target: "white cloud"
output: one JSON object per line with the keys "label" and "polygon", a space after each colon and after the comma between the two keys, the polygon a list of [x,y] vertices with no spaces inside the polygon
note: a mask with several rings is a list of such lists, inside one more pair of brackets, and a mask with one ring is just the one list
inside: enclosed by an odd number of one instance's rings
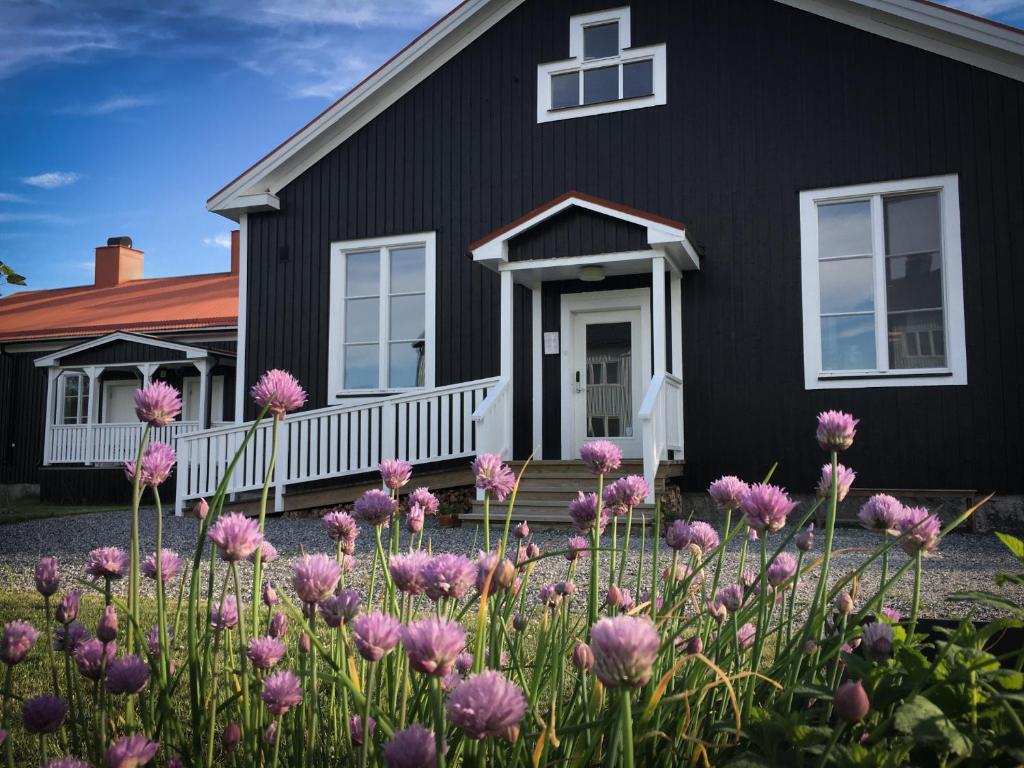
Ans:
{"label": "white cloud", "polygon": [[112,113],[151,105],[156,103],[154,99],[138,97],[117,96],[105,99],[92,104],[68,107],[60,110],[62,113],[88,115],[106,115]]}
{"label": "white cloud", "polygon": [[17,203],[24,202],[26,201],[24,197],[11,193],[0,192],[0,202]]}
{"label": "white cloud", "polygon": [[27,222],[50,223],[60,223],[65,221],[64,217],[52,214],[42,213],[16,213],[0,212],[0,223],[16,223]]}
{"label": "white cloud", "polygon": [[20,180],[25,184],[36,187],[47,189],[52,189],[70,185],[76,182],[80,177],[77,173],[56,171],[43,173],[34,176],[24,177]]}
{"label": "white cloud", "polygon": [[211,237],[207,237],[203,238],[203,244],[209,246],[230,249],[231,245],[231,238],[230,233],[219,233]]}

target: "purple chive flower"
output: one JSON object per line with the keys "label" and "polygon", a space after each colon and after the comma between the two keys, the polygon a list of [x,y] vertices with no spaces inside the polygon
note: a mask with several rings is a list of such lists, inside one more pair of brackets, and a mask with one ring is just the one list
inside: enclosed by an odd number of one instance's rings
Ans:
{"label": "purple chive flower", "polygon": [[277,605],[280,601],[272,582],[269,581],[264,583],[262,590],[262,601],[268,608]]}
{"label": "purple chive flower", "polygon": [[[175,552],[168,549],[162,549],[160,558],[161,578],[165,584],[174,580],[180,574],[181,568],[181,557]],[[142,573],[147,577],[155,580],[157,578],[156,557],[155,552],[146,556],[141,565]]]}
{"label": "purple chive flower", "polygon": [[744,498],[750,490],[750,485],[735,476],[728,475],[720,478],[712,483],[709,487],[708,492],[717,507],[721,510],[734,510],[740,507]]}
{"label": "purple chive flower", "polygon": [[[576,498],[569,502],[569,513],[576,528],[582,532],[588,532],[592,530],[597,513],[598,500],[596,493],[588,493],[578,492]],[[598,525],[599,533],[603,533],[609,521],[609,513],[602,507],[600,519]]]}
{"label": "purple chive flower", "polygon": [[740,577],[740,584],[744,587],[750,589],[758,580],[757,576],[750,570],[744,570]]}
{"label": "purple chive flower", "polygon": [[88,639],[80,642],[74,652],[75,661],[80,673],[85,677],[92,680],[99,680],[102,676],[104,667],[112,661],[116,654],[116,643],[104,643],[98,639]]}
{"label": "purple chive flower", "polygon": [[411,595],[417,595],[423,593],[425,586],[425,570],[432,557],[422,550],[415,550],[406,554],[401,554],[392,556],[388,565],[389,571],[397,589]]}
{"label": "purple chive flower", "polygon": [[856,432],[856,428],[859,420],[844,412],[830,410],[818,414],[816,438],[822,450],[841,451],[848,449],[852,445]]}
{"label": "purple chive flower", "polygon": [[216,544],[221,559],[230,562],[235,562],[244,560],[252,554],[261,543],[263,538],[259,530],[258,521],[239,513],[230,513],[219,518],[208,531],[208,538]]}
{"label": "purple chive flower", "polygon": [[410,508],[406,517],[406,528],[411,533],[419,533],[423,529],[425,513],[421,507],[413,504]]}
{"label": "purple chive flower", "polygon": [[409,657],[411,669],[441,678],[445,677],[452,671],[455,662],[465,645],[465,631],[457,622],[437,618],[427,618],[402,627],[400,631],[401,640]]}
{"label": "purple chive flower", "polygon": [[262,670],[268,670],[275,666],[285,655],[286,647],[284,643],[276,637],[267,636],[252,639],[249,643],[246,654],[255,668]]}
{"label": "purple chive flower", "polygon": [[[167,480],[176,460],[175,452],[171,446],[158,441],[153,441],[147,445],[143,453],[139,481],[142,486],[153,488],[157,487]],[[124,470],[128,481],[134,481],[136,473],[135,461],[129,461],[124,463]]]}
{"label": "purple chive flower", "polygon": [[128,554],[122,549],[115,547],[102,547],[90,551],[85,570],[87,574],[96,578],[115,579],[122,578],[129,563]]}
{"label": "purple chive flower", "polygon": [[[358,746],[362,746],[364,739],[363,717],[354,715],[349,720],[349,729],[352,742]],[[367,730],[369,738],[372,739],[376,725],[376,721],[373,717],[369,717]]]}
{"label": "purple chive flower", "polygon": [[6,623],[0,636],[0,661],[10,666],[21,662],[32,648],[38,638],[39,632],[30,624],[18,621]]}
{"label": "purple chive flower", "polygon": [[287,632],[288,621],[286,615],[280,612],[276,612],[272,618],[268,630],[268,634],[272,637],[280,638],[285,636]]}
{"label": "purple chive flower", "polygon": [[728,617],[729,612],[723,601],[718,596],[713,600],[705,600],[705,604],[709,615],[717,624],[721,625]]}
{"label": "purple chive flower", "polygon": [[222,734],[222,746],[226,754],[231,754],[237,747],[241,740],[241,728],[237,722],[232,721],[227,724]]}
{"label": "purple chive flower", "polygon": [[[837,464],[837,499],[840,503],[846,498],[856,478],[856,472],[841,464]],[[832,476],[832,467],[829,462],[822,466],[821,474],[816,491],[818,497],[825,498],[831,496]]]}
{"label": "purple chive flower", "polygon": [[568,550],[565,555],[566,559],[571,562],[581,557],[589,556],[591,546],[591,542],[583,536],[575,535],[568,539]]}
{"label": "purple chive flower", "polygon": [[405,461],[400,459],[389,459],[380,462],[379,469],[383,483],[388,488],[392,490],[397,490],[407,484],[412,474],[412,465]]}
{"label": "purple chive flower", "polygon": [[503,463],[501,457],[493,454],[482,454],[475,459],[472,465],[472,470],[475,476],[475,487],[492,495],[500,502],[513,492],[516,482],[515,475],[507,465]]}
{"label": "purple chive flower", "polygon": [[529,623],[529,619],[524,613],[517,613],[513,619],[513,627],[515,631],[520,632],[524,631],[527,627]]}
{"label": "purple chive flower", "polygon": [[907,507],[898,525],[899,534],[907,533],[906,537],[901,541],[901,547],[907,554],[912,556],[918,553],[929,554],[937,548],[940,541],[941,523],[938,517],[922,507]]}
{"label": "purple chive flower", "polygon": [[57,621],[62,624],[69,624],[77,619],[80,611],[80,605],[81,591],[72,591],[65,595],[57,605],[55,612],[55,616]]}
{"label": "purple chive flower", "polygon": [[888,494],[874,494],[862,506],[858,514],[859,521],[864,528],[875,531],[888,533],[894,535],[898,534],[900,522],[905,514],[905,509],[901,502]]}
{"label": "purple chive flower", "polygon": [[458,674],[465,675],[470,673],[472,669],[474,659],[472,654],[468,652],[463,652],[456,658],[455,667]]}
{"label": "purple chive flower", "polygon": [[629,589],[624,588],[620,590],[620,596],[618,608],[622,613],[627,613],[633,610],[636,606],[636,600]]}
{"label": "purple chive flower", "polygon": [[528,538],[530,534],[530,530],[528,522],[524,520],[516,525],[513,530],[515,537],[520,540]]}
{"label": "purple chive flower", "polygon": [[239,616],[237,601],[234,595],[227,595],[223,598],[223,602],[215,601],[211,609],[210,625],[214,630],[221,631],[233,629],[238,624]]}
{"label": "purple chive flower", "polygon": [[489,736],[499,737],[513,744],[518,737],[520,724],[525,714],[527,703],[521,688],[506,679],[501,673],[491,670],[486,670],[480,673],[471,675],[448,696],[447,707],[448,718],[471,739],[482,739]]}
{"label": "purple chive flower", "polygon": [[856,723],[864,719],[870,710],[870,702],[861,681],[848,681],[837,687],[833,700],[836,713],[839,718],[849,723]]}
{"label": "purple chive flower", "polygon": [[618,479],[605,488],[603,496],[603,505],[611,515],[620,516],[628,513],[630,509],[643,503],[651,491],[643,477],[636,475],[629,475]]}
{"label": "purple chive flower", "polygon": [[352,623],[353,639],[357,650],[364,659],[375,662],[380,660],[394,649],[399,640],[400,621],[394,616],[378,612],[361,614]]}
{"label": "purple chive flower", "polygon": [[132,655],[113,659],[108,665],[105,686],[108,692],[116,694],[137,694],[145,688],[149,678],[149,665],[137,656]]}
{"label": "purple chive flower", "polygon": [[741,652],[751,649],[754,643],[756,635],[756,630],[753,624],[746,623],[739,628],[736,637]]}
{"label": "purple chive flower", "polygon": [[745,514],[747,522],[751,529],[759,534],[780,530],[785,525],[787,516],[797,505],[788,496],[783,489],[773,485],[763,483],[759,483],[752,486],[741,502],[741,507]]}
{"label": "purple chive flower", "polygon": [[767,581],[773,587],[778,587],[796,574],[797,568],[796,558],[792,555],[786,552],[781,552],[767,568]]}
{"label": "purple chive flower", "polygon": [[743,586],[739,584],[730,584],[719,589],[715,597],[715,601],[720,603],[727,608],[729,612],[736,612],[741,608],[744,602],[744,593]]}
{"label": "purple chive flower", "polygon": [[531,542],[526,549],[526,554],[528,559],[533,559],[537,558],[541,555],[541,551],[539,547],[536,543]]}
{"label": "purple chive flower", "polygon": [[620,615],[612,618],[601,618],[591,629],[591,647],[594,657],[593,671],[605,686],[610,688],[627,687],[639,688],[647,684],[653,673],[653,666],[660,644],[657,631],[648,617],[636,617]]}
{"label": "purple chive flower", "polygon": [[437,514],[439,507],[439,499],[425,487],[420,487],[413,490],[408,496],[407,500],[410,507],[419,505],[422,508],[425,515],[433,516]]}
{"label": "purple chive flower", "polygon": [[800,531],[795,538],[795,544],[798,550],[802,552],[808,552],[813,546],[813,539],[814,523],[810,522],[808,527]]}
{"label": "purple chive flower", "polygon": [[887,622],[874,622],[863,626],[863,644],[869,656],[878,661],[883,661],[891,654],[894,636],[892,628]]}
{"label": "purple chive flower", "polygon": [[361,598],[355,590],[345,590],[340,593],[327,598],[320,603],[318,608],[327,625],[333,628],[337,628],[350,621],[358,615],[361,607]]}
{"label": "purple chive flower", "polygon": [[293,571],[292,584],[297,594],[303,602],[310,605],[318,603],[333,593],[340,579],[341,573],[340,567],[335,560],[324,554],[306,554],[293,564]]}
{"label": "purple chive flower", "polygon": [[548,583],[541,586],[538,592],[538,599],[541,604],[547,607],[555,607],[561,603],[561,595],[557,592],[555,583]]}
{"label": "purple chive flower", "polygon": [[880,612],[882,618],[893,624],[898,624],[901,620],[902,616],[900,612],[890,607],[883,607]]}
{"label": "purple chive flower", "polygon": [[346,512],[339,510],[331,510],[322,519],[322,523],[329,538],[333,541],[341,544],[343,553],[350,555],[354,553],[354,545],[359,533],[358,525],[353,516]]}
{"label": "purple chive flower", "polygon": [[395,733],[391,740],[384,746],[383,757],[386,768],[434,768],[438,765],[435,738],[433,732],[416,723],[403,730]]}
{"label": "purple chive flower", "polygon": [[137,389],[134,393],[135,412],[139,420],[148,423],[154,427],[164,427],[170,424],[178,417],[182,409],[182,401],[180,393],[173,386],[161,381],[155,381],[141,389]]}
{"label": "purple chive flower", "polygon": [[593,667],[594,661],[594,655],[589,645],[581,641],[577,641],[574,647],[572,657],[573,663],[576,669],[580,672],[584,672],[588,671]]}
{"label": "purple chive flower", "polygon": [[[511,562],[505,559],[499,560],[497,552],[487,553],[479,549],[476,566],[477,570],[475,584],[475,589],[482,594],[486,583],[488,588],[488,595],[493,595],[506,590],[511,586],[515,575],[515,567]],[[487,584],[488,575],[491,581]]]}
{"label": "purple chive flower", "polygon": [[151,742],[143,735],[133,735],[120,738],[106,751],[104,758],[104,768],[136,768],[149,762],[156,754],[159,748],[159,742]]}
{"label": "purple chive flower", "polygon": [[262,697],[270,712],[275,715],[282,715],[301,702],[303,693],[298,679],[292,672],[285,670],[279,670],[268,675],[264,681]]}
{"label": "purple chive flower", "polygon": [[58,559],[51,557],[43,557],[38,562],[35,568],[35,583],[37,591],[44,597],[49,597],[56,593],[59,587],[60,577]]}
{"label": "purple chive flower", "polygon": [[476,566],[465,556],[448,553],[442,553],[431,558],[423,570],[423,576],[425,592],[430,599],[436,601],[442,598],[461,599],[475,583]]}
{"label": "purple chive flower", "polygon": [[354,511],[356,516],[372,526],[388,526],[391,518],[397,511],[397,502],[387,493],[379,489],[372,489],[365,492],[354,504]]}
{"label": "purple chive flower", "polygon": [[267,408],[269,413],[276,418],[284,419],[286,413],[299,409],[305,404],[307,397],[306,393],[302,388],[296,378],[289,373],[279,369],[272,369],[263,374],[250,391],[250,395],[256,404],[262,408]]}
{"label": "purple chive flower", "polygon": [[72,622],[56,627],[54,636],[53,645],[55,651],[62,652],[73,655],[80,644],[85,641],[91,639],[91,635],[87,629],[81,624],[76,622]]}
{"label": "purple chive flower", "polygon": [[707,523],[700,521],[689,523],[684,520],[675,520],[666,530],[665,534],[666,542],[672,549],[679,550],[695,545],[705,553],[717,547],[720,542],[718,532]]}
{"label": "purple chive flower", "polygon": [[51,734],[57,731],[61,726],[67,713],[67,704],[59,697],[44,694],[26,700],[22,707],[22,717],[24,726],[27,732],[33,734]]}
{"label": "purple chive flower", "polygon": [[580,458],[593,475],[603,476],[616,469],[621,465],[622,455],[618,446],[606,440],[598,440],[583,444],[580,449]]}
{"label": "purple chive flower", "polygon": [[[156,657],[160,655],[160,648],[159,625],[153,625],[150,630],[145,635],[151,656]],[[174,634],[174,626],[166,627],[167,640],[169,644],[173,644]]]}
{"label": "purple chive flower", "polygon": [[613,584],[608,587],[606,594],[606,603],[608,607],[617,607],[621,604],[622,596],[622,590],[621,588]]}
{"label": "purple chive flower", "polygon": [[276,561],[280,556],[275,546],[270,542],[264,539],[258,547],[248,557],[249,562],[255,564],[258,558],[263,565]]}
{"label": "purple chive flower", "polygon": [[205,498],[200,498],[193,504],[192,511],[192,515],[200,520],[204,520],[207,516],[209,512],[209,505]]}

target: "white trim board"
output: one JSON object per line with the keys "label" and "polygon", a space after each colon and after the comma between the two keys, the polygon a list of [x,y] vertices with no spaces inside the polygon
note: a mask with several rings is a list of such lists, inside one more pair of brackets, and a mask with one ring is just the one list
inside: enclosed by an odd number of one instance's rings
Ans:
{"label": "white trim board", "polygon": [[45,367],[58,364],[58,361],[62,358],[115,341],[127,341],[185,353],[187,360],[199,359],[217,354],[208,349],[169,341],[153,337],[125,332],[114,332],[59,351],[53,354],[38,358],[34,362],[37,367]]}
{"label": "white trim board", "polygon": [[[237,221],[244,211],[273,209],[277,193],[325,155],[348,139],[521,4],[523,0],[466,0],[315,119],[209,198],[207,208]],[[1024,35],[987,22],[913,0],[774,0],[781,3],[1024,82]]]}

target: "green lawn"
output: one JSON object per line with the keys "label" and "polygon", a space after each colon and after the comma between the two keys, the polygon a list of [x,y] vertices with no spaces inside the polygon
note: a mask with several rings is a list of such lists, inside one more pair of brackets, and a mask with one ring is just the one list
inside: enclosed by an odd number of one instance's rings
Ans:
{"label": "green lawn", "polygon": [[95,505],[73,504],[56,504],[44,503],[37,499],[29,498],[23,498],[0,506],[0,525],[49,518],[120,510],[125,509],[126,505]]}

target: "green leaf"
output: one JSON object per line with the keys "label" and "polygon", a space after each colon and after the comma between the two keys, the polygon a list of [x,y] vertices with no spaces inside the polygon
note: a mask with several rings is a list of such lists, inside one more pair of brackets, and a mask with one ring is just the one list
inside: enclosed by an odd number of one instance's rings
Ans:
{"label": "green leaf", "polygon": [[1002,669],[994,672],[995,681],[998,685],[1007,690],[1020,690],[1024,689],[1024,672],[1007,669]]}
{"label": "green leaf", "polygon": [[1024,608],[1016,604],[1013,600],[989,593],[976,591],[965,591],[952,594],[947,599],[959,602],[974,602],[994,608],[1001,611],[1005,611],[1015,615],[1024,617]]}
{"label": "green leaf", "polygon": [[897,730],[911,736],[918,746],[927,746],[943,752],[950,752],[959,756],[966,756],[970,754],[972,746],[970,740],[958,731],[952,722],[939,707],[923,696],[914,695],[898,708],[895,714],[894,723]]}
{"label": "green leaf", "polygon": [[1000,532],[995,532],[997,537],[1019,560],[1024,561],[1024,541],[1014,536]]}

